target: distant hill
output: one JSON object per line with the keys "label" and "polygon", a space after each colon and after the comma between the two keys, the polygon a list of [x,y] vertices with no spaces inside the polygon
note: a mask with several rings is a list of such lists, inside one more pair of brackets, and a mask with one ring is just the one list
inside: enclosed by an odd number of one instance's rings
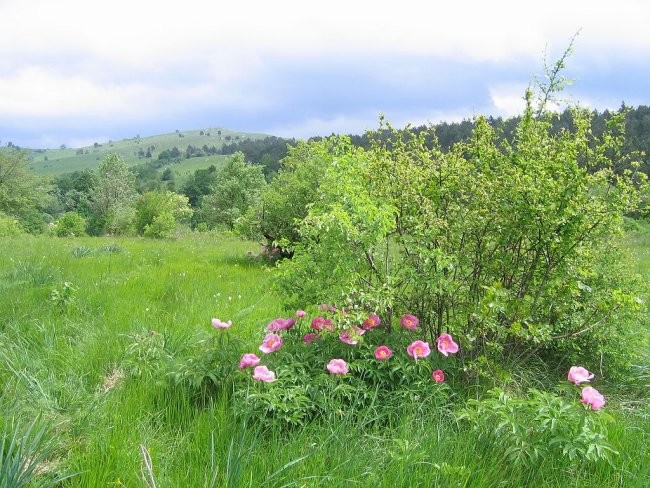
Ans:
{"label": "distant hill", "polygon": [[107,155],[114,153],[120,155],[129,166],[135,166],[157,159],[161,152],[177,149],[182,155],[177,164],[171,165],[175,173],[181,177],[189,175],[197,169],[208,168],[211,164],[219,165],[227,156],[215,154],[195,157],[184,159],[188,146],[199,149],[204,147],[220,149],[225,145],[239,142],[265,139],[268,135],[239,132],[221,128],[208,128],[199,130],[183,130],[167,134],[133,138],[116,141],[98,141],[94,145],[78,148],[42,149],[30,150],[31,161],[30,168],[37,173],[42,175],[55,176],[79,170],[96,168]]}

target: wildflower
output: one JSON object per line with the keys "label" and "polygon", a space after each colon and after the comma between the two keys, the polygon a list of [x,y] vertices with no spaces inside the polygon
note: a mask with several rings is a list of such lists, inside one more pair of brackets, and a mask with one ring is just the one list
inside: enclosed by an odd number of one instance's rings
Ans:
{"label": "wildflower", "polygon": [[231,327],[232,324],[231,321],[225,322],[223,322],[217,318],[213,318],[211,322],[213,327],[219,329],[223,329]]}
{"label": "wildflower", "polygon": [[260,361],[261,361],[259,357],[258,358],[255,354],[249,353],[243,355],[240,362],[239,368],[242,369],[253,366],[255,366],[259,365]]}
{"label": "wildflower", "polygon": [[359,341],[359,337],[367,331],[355,326],[351,327],[353,328],[346,329],[342,331],[339,337],[341,341],[348,344],[353,345],[357,344]]}
{"label": "wildflower", "polygon": [[603,395],[594,388],[592,387],[586,387],[582,389],[582,397],[581,402],[585,404],[590,405],[593,410],[598,410],[606,403]]}
{"label": "wildflower", "polygon": [[348,373],[348,367],[346,363],[343,359],[332,359],[327,366],[328,371],[332,374],[342,375]]}
{"label": "wildflower", "polygon": [[298,310],[296,311],[296,315],[298,318],[302,318],[306,316],[306,312],[303,310]]}
{"label": "wildflower", "polygon": [[568,376],[568,381],[573,382],[578,385],[582,382],[588,382],[595,376],[584,368],[579,366],[572,366],[569,371]]}
{"label": "wildflower", "polygon": [[381,360],[385,360],[389,358],[393,355],[393,351],[386,346],[384,345],[380,345],[382,346],[377,347],[374,353],[376,359]]}
{"label": "wildflower", "polygon": [[267,366],[258,366],[254,368],[253,379],[260,381],[267,382],[271,382],[275,381],[276,377],[274,372],[268,370]]}
{"label": "wildflower", "polygon": [[317,331],[327,330],[331,332],[333,329],[333,324],[331,319],[326,319],[320,316],[313,319],[311,324],[313,329]]}
{"label": "wildflower", "polygon": [[438,369],[434,371],[433,370],[432,377],[436,383],[440,383],[444,382],[445,376],[442,370]]}
{"label": "wildflower", "polygon": [[296,322],[294,318],[290,318],[286,319],[282,318],[278,318],[271,321],[265,330],[274,331],[287,330],[293,327]]}
{"label": "wildflower", "polygon": [[427,357],[431,352],[430,348],[429,343],[418,340],[410,344],[407,348],[407,353],[412,357],[417,360],[418,358]]}
{"label": "wildflower", "polygon": [[309,333],[305,335],[303,339],[305,343],[310,344],[321,339],[320,335],[316,333]]}
{"label": "wildflower", "polygon": [[266,354],[268,354],[279,349],[282,345],[282,338],[275,334],[271,333],[266,335],[261,346],[260,345],[259,349]]}
{"label": "wildflower", "polygon": [[449,353],[454,353],[458,352],[459,348],[458,344],[454,342],[451,335],[444,333],[437,340],[437,348],[443,355],[448,356]]}
{"label": "wildflower", "polygon": [[367,319],[363,322],[362,327],[367,330],[372,329],[380,325],[381,321],[379,317],[375,314],[370,314]]}
{"label": "wildflower", "polygon": [[419,321],[419,319],[415,316],[410,314],[406,314],[402,316],[400,320],[400,324],[405,328],[409,330],[414,330],[418,327]]}

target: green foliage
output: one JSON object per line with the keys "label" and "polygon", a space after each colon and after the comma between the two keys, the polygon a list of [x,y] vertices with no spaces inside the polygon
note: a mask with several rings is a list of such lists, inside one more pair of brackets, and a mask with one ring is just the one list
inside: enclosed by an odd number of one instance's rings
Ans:
{"label": "green foliage", "polygon": [[58,237],[81,236],[86,234],[86,221],[82,216],[75,212],[67,212],[62,215],[53,227],[52,232]]}
{"label": "green foliage", "polygon": [[48,205],[52,199],[50,195],[50,184],[45,180],[38,177],[29,170],[29,160],[26,152],[7,148],[0,148],[0,212],[18,219],[25,231],[36,234],[42,232],[44,222],[40,209]]}
{"label": "green foliage", "polygon": [[154,237],[158,238],[167,237],[176,230],[177,222],[184,222],[189,220],[192,214],[192,210],[189,206],[188,197],[168,191],[166,192],[148,192],[142,195],[136,203],[135,227],[137,232],[148,237]]}
{"label": "green foliage", "polygon": [[300,142],[294,147],[289,147],[289,153],[283,160],[279,173],[261,193],[259,201],[250,207],[243,218],[238,221],[237,229],[240,234],[256,239],[265,238],[267,247],[280,246],[286,254],[290,253],[293,245],[299,241],[298,225],[307,215],[308,209],[318,196],[318,188],[325,171],[332,163],[336,143],[333,139],[310,143]]}
{"label": "green foliage", "polygon": [[[387,141],[378,140],[369,151],[355,148],[344,140],[336,141],[334,162],[325,171],[315,201],[299,230],[301,238],[292,260],[281,263],[280,287],[298,303],[343,302],[350,297],[359,305],[378,311],[389,328],[395,316],[410,312],[420,318],[424,336],[432,340],[445,330],[463,337],[461,347],[467,359],[480,353],[499,355],[507,348],[508,353],[522,357],[542,350],[553,358],[593,360],[604,350],[614,353],[620,350],[617,332],[624,329],[632,332],[639,319],[638,286],[618,264],[615,239],[620,232],[623,214],[637,207],[639,187],[645,185],[645,176],[634,169],[619,169],[629,163],[622,155],[624,112],[612,118],[601,138],[592,136],[589,113],[576,107],[573,111],[573,131],[551,132],[552,114],[534,103],[534,94],[527,93],[527,107],[512,144],[502,143],[484,118],[477,118],[472,139],[443,153],[439,147],[427,148],[425,135],[395,130]],[[612,353],[608,367],[619,368]]]}
{"label": "green foliage", "polygon": [[16,218],[9,216],[0,211],[0,237],[7,237],[16,236],[22,234],[24,231]]}
{"label": "green foliage", "polygon": [[[614,455],[618,454],[607,441],[607,423],[612,421],[611,417],[603,412],[594,412],[577,402],[577,398],[570,399],[551,393],[531,389],[525,397],[514,396],[498,388],[489,391],[487,397],[480,400],[469,400],[466,408],[460,411],[459,419],[468,422],[476,432],[479,440],[488,440],[497,454],[503,456],[517,467],[531,467],[539,465],[543,460],[551,456],[567,456],[570,461],[598,461],[602,459],[609,460]],[[567,392],[566,396],[570,397],[572,392]]]}
{"label": "green foliage", "polygon": [[91,230],[97,234],[106,232],[114,234],[127,234],[132,226],[133,214],[132,206],[136,195],[135,188],[135,177],[126,164],[118,155],[113,154],[106,157],[100,164],[98,168],[98,179],[90,194],[92,209]]}
{"label": "green foliage", "polygon": [[258,200],[260,193],[266,184],[261,166],[251,165],[245,161],[243,153],[235,153],[216,173],[216,183],[213,187],[210,194],[206,195],[201,199],[199,208],[196,212],[195,223],[204,222],[211,228],[222,226],[230,230],[234,229],[235,222],[240,217]]}
{"label": "green foliage", "polygon": [[176,228],[177,223],[172,213],[165,211],[154,217],[152,222],[144,227],[143,235],[146,237],[155,238],[161,238],[170,237]]}

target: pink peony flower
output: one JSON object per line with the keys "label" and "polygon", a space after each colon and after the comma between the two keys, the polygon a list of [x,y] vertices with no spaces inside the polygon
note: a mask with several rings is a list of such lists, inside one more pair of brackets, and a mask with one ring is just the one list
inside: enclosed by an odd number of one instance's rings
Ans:
{"label": "pink peony flower", "polygon": [[590,405],[593,410],[598,410],[606,403],[603,395],[594,388],[592,387],[584,387],[582,390],[582,397],[581,401],[582,403]]}
{"label": "pink peony flower", "polygon": [[217,318],[213,318],[211,322],[213,327],[219,329],[223,329],[231,327],[232,324],[231,321],[225,322],[223,322]]}
{"label": "pink peony flower", "polygon": [[258,358],[255,354],[249,353],[243,355],[240,362],[239,368],[242,369],[253,366],[255,366],[259,365],[260,361],[261,361],[259,357]]}
{"label": "pink peony flower", "polygon": [[440,383],[444,382],[445,377],[443,371],[439,369],[436,370],[432,372],[432,377],[436,383]]}
{"label": "pink peony flower", "polygon": [[261,346],[260,345],[259,349],[266,354],[268,354],[279,349],[282,345],[282,338],[275,334],[271,333],[266,335]]}
{"label": "pink peony flower", "polygon": [[343,359],[332,359],[327,366],[328,371],[332,374],[342,375],[348,373],[348,367],[346,363]]}
{"label": "pink peony flower", "polygon": [[359,341],[359,337],[367,331],[356,326],[352,326],[352,328],[343,330],[339,337],[341,341],[348,344],[353,345],[357,344]]}
{"label": "pink peony flower", "polygon": [[311,324],[313,329],[317,331],[327,330],[328,331],[333,331],[333,324],[331,319],[326,319],[320,316],[313,319]]}
{"label": "pink peony flower", "polygon": [[374,328],[380,325],[381,321],[379,317],[375,314],[372,314],[368,316],[368,317],[363,323],[362,325],[363,329],[369,330]]}
{"label": "pink peony flower", "polygon": [[444,333],[437,340],[437,348],[443,355],[448,356],[449,353],[454,353],[458,352],[459,348],[458,344],[454,342],[451,335]]}
{"label": "pink peony flower", "polygon": [[578,385],[582,382],[587,382],[595,376],[584,368],[579,366],[574,366],[570,368],[568,375],[568,381],[573,382]]}
{"label": "pink peony flower", "polygon": [[310,344],[321,339],[320,335],[316,333],[309,333],[305,335],[303,339],[305,343]]}
{"label": "pink peony flower", "polygon": [[406,314],[402,316],[400,320],[400,324],[405,328],[409,330],[414,330],[418,327],[419,321],[419,319],[415,316],[410,314]]}
{"label": "pink peony flower", "polygon": [[427,357],[431,352],[430,348],[429,343],[418,340],[410,344],[407,348],[407,353],[412,357],[417,360],[418,358]]}
{"label": "pink peony flower", "polygon": [[296,311],[296,315],[298,318],[302,318],[306,316],[306,312],[303,310],[298,310]]}
{"label": "pink peony flower", "polygon": [[374,353],[376,359],[381,360],[385,360],[389,358],[393,355],[393,351],[386,346],[384,345],[380,345],[382,346],[377,347]]}
{"label": "pink peony flower", "polygon": [[287,330],[293,327],[296,322],[294,318],[290,318],[286,319],[282,318],[278,318],[271,321],[265,330],[274,331]]}
{"label": "pink peony flower", "polygon": [[253,375],[253,379],[260,381],[267,382],[271,382],[275,381],[276,377],[274,372],[268,370],[267,366],[257,366],[254,370]]}

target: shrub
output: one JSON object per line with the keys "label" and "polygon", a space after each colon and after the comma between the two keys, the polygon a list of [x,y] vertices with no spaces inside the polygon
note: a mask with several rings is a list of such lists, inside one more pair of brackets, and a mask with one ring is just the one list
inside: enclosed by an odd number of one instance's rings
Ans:
{"label": "shrub", "polygon": [[0,213],[0,237],[7,237],[21,235],[24,231],[21,226],[17,219],[14,218],[1,212]]}
{"label": "shrub", "polygon": [[140,197],[136,203],[135,226],[137,232],[151,237],[164,237],[169,235],[176,227],[177,221],[188,221],[192,214],[192,210],[189,206],[188,197],[171,192],[160,192],[152,191],[144,194]]}
{"label": "shrub", "polygon": [[615,246],[624,214],[635,207],[646,176],[637,171],[638,165],[622,156],[624,112],[613,116],[603,137],[595,139],[590,129],[590,112],[576,108],[572,111],[574,131],[551,132],[552,115],[527,92],[527,106],[511,144],[500,141],[484,117],[476,120],[473,138],[444,154],[436,144],[431,150],[424,142],[435,135],[394,130],[388,139],[375,140],[370,151],[353,148],[344,140],[335,141],[335,158],[323,176],[313,205],[300,226],[300,242],[296,245],[293,259],[282,261],[279,288],[297,304],[327,302],[344,305],[348,299],[375,312],[389,325],[402,313],[415,313],[421,320],[421,338],[431,341],[445,331],[463,337],[463,357],[469,361],[483,354],[501,356],[503,352],[522,357],[540,352],[554,359],[608,357],[611,372],[629,361],[618,354],[620,330],[630,339],[640,317],[638,284],[622,268]]}
{"label": "shrub", "polygon": [[86,221],[82,216],[75,212],[67,212],[60,217],[60,218],[53,228],[53,232],[57,237],[78,236],[86,235]]}

